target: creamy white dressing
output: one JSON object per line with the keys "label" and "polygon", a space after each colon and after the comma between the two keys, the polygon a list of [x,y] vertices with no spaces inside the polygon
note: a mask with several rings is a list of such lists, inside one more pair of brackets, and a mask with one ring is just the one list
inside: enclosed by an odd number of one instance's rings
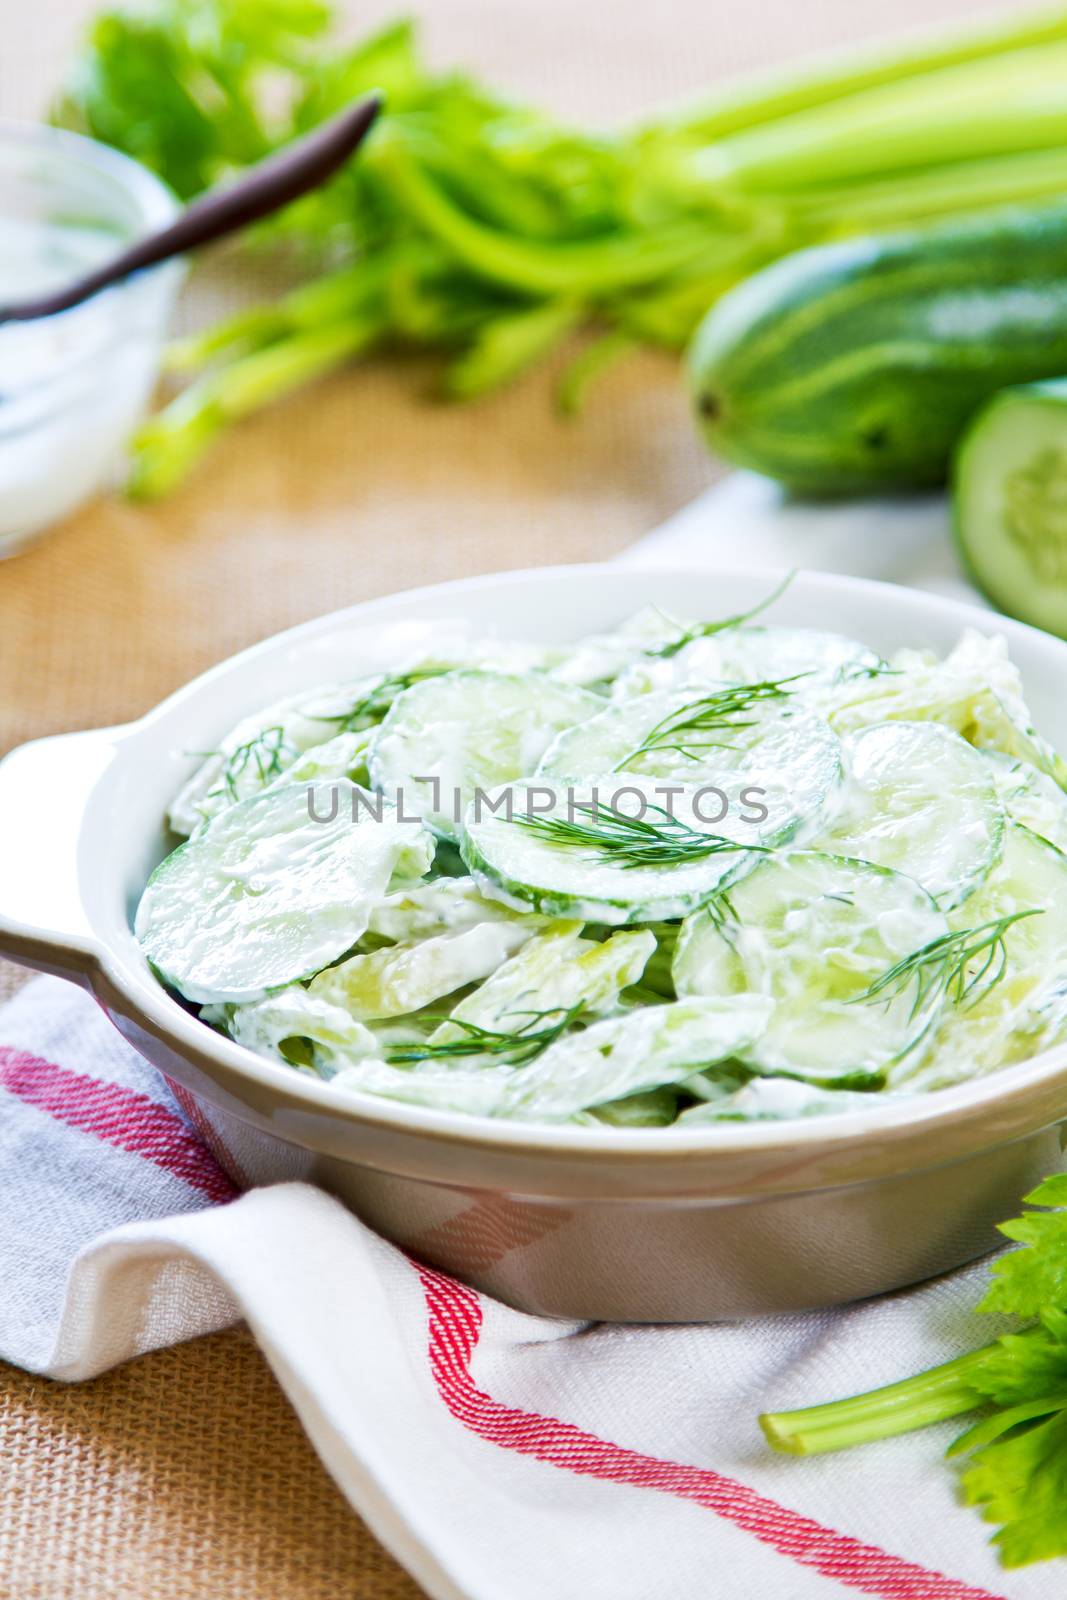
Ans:
{"label": "creamy white dressing", "polygon": [[[943,662],[922,651],[901,652],[887,671],[860,643],[810,630],[740,629],[686,648],[715,669],[761,673],[807,661],[807,687],[745,709],[719,742],[714,723],[705,748],[737,776],[766,781],[769,818],[753,827],[736,805],[714,821],[700,810],[680,741],[649,742],[650,729],[723,686],[718,678],[655,694],[636,690],[643,655],[655,667],[665,630],[688,626],[647,611],[635,622],[560,652],[469,639],[449,662],[444,636],[429,653],[438,673],[400,694],[383,722],[356,734],[335,733],[354,691],[351,681],[298,695],[240,723],[188,785],[176,810],[207,817],[187,846],[202,873],[162,868],[137,920],[158,965],[194,963],[190,997],[250,1001],[210,1006],[206,1015],[240,1042],[328,1079],[340,1088],[480,1115],[635,1127],[791,1119],[870,1108],[1020,1060],[1067,1034],[1067,858],[1023,821],[1067,837],[1067,798],[1054,779],[1064,767],[1031,727],[1017,672],[999,644],[968,634]],[[490,808],[434,823],[457,838],[433,851],[424,829],[389,812],[390,860],[381,859],[382,827],[364,820],[355,860],[344,849],[344,824],[294,829],[282,796],[354,759],[365,760],[379,796],[403,789],[406,816],[430,773],[441,791],[511,793],[513,815],[584,819],[583,800],[617,807],[606,835],[529,828]],[[627,833],[627,818],[652,819],[666,778],[680,836]],[[471,670],[471,662],[516,661],[525,653],[537,669],[511,675]],[[268,962],[301,980],[260,998]],[[1002,928],[1003,947],[981,937],[1021,910],[1037,914]],[[229,764],[249,742],[265,763]]]}
{"label": "creamy white dressing", "polygon": [[[0,555],[17,546],[24,538],[62,516],[102,486],[113,469],[121,447],[143,407],[154,376],[162,325],[175,269],[166,268],[167,278],[135,289],[113,288],[62,314],[23,323],[0,323]],[[17,187],[8,202],[7,171],[0,167],[0,304],[31,298],[71,282],[115,254],[126,238],[112,228],[27,216]]]}

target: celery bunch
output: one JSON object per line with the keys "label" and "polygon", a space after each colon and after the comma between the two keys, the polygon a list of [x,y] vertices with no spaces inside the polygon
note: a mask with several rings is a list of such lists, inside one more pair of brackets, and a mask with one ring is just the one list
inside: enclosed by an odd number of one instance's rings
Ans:
{"label": "celery bunch", "polygon": [[978,1310],[1020,1316],[1031,1324],[1018,1332],[1004,1334],[987,1346],[898,1383],[862,1395],[801,1410],[765,1415],[759,1421],[770,1444],[780,1452],[797,1455],[824,1453],[914,1430],[981,1407],[988,1413],[950,1446],[949,1455],[969,1458],[963,1476],[964,1498],[999,1528],[992,1541],[1006,1567],[1067,1555],[1067,1209],[1067,1173],[1048,1178],[1025,1199],[1028,1204],[1054,1209],[1030,1212],[1002,1226],[1001,1232],[1024,1247],[1001,1256],[990,1267],[992,1282]]}
{"label": "celery bunch", "polygon": [[536,111],[508,104],[466,76],[430,70],[409,24],[397,24],[350,48],[329,41],[330,14],[320,0],[157,0],[153,9],[102,13],[57,105],[57,120],[122,148],[155,169],[185,198],[213,185],[375,86],[385,91],[388,107],[358,160],[326,189],[297,203],[260,234],[288,240],[308,266],[307,284],[268,306],[244,312],[173,349],[171,366],[199,374],[178,398],[144,427],[135,444],[131,489],[145,497],[164,493],[182,478],[224,426],[371,348],[409,344],[445,352],[444,391],[456,399],[471,399],[515,378],[579,329],[596,331],[561,380],[560,404],[576,410],[590,382],[638,342],[680,349],[709,305],[738,280],[787,251],[848,233],[885,229],[968,210],[1058,196],[1067,184],[1067,11],[1020,20],[939,42],[837,62],[814,71],[765,78],[611,137],[562,128]]}

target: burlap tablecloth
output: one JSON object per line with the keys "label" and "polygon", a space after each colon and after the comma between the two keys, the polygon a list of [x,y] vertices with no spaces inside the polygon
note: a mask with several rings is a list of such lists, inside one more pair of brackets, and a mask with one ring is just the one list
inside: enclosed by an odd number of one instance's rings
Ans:
{"label": "burlap tablecloth", "polygon": [[[672,362],[649,353],[617,369],[578,424],[553,419],[547,374],[471,408],[443,408],[430,398],[430,369],[371,364],[322,384],[231,434],[189,488],[150,510],[105,500],[77,515],[29,552],[0,567],[0,751],[29,736],[132,718],[194,673],[257,638],[320,612],[401,587],[505,567],[608,558],[705,487],[715,471],[696,444]],[[239,1330],[147,1357],[86,1387],[64,1388],[0,1367],[0,1595],[6,1600],[144,1600],[226,1596],[228,1600],[408,1600],[420,1593],[350,1512],[313,1455],[247,1333]],[[428,45],[437,61],[471,64],[506,89],[577,119],[615,121],[737,69],[884,30],[970,12],[964,0],[809,0],[620,0],[610,7],[564,0],[422,0]],[[13,1],[0,60],[0,116],[40,115],[92,0]],[[192,327],[248,292],[247,273],[221,262],[201,265],[185,295],[182,317]],[[345,2],[350,27],[365,28],[395,12],[394,4]],[[0,994],[21,976],[0,962]],[[271,290],[259,266],[255,292]]]}

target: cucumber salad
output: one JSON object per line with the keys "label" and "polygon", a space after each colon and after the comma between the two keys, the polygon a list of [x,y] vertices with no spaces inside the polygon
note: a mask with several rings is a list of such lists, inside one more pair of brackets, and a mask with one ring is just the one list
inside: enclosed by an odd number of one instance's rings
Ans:
{"label": "cucumber salad", "polygon": [[873,1106],[994,1071],[1067,1036],[1067,766],[1034,730],[1004,641],[967,632],[946,658],[908,648],[887,659],[840,633],[766,625],[757,610],[740,617],[691,622],[648,607],[613,630],[557,649],[491,638],[410,650],[386,670],[294,694],[239,722],[176,795],[167,820],[182,841],[153,872],[137,910],[135,933],[157,977],[234,1041],[336,1088],[482,1117],[634,1128],[807,1117]]}

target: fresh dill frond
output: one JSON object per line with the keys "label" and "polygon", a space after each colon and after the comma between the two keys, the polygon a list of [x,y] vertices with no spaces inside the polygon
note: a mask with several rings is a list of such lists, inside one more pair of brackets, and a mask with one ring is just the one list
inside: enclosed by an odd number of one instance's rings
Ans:
{"label": "fresh dill frond", "polygon": [[528,1018],[519,1027],[509,1032],[491,1029],[450,1016],[428,1017],[427,1021],[450,1025],[463,1031],[461,1037],[447,1040],[397,1044],[386,1048],[385,1058],[392,1065],[416,1065],[424,1062],[483,1055],[500,1058],[505,1064],[515,1066],[525,1065],[555,1042],[577,1020],[584,1007],[579,1003],[570,1007],[557,1007],[539,1011],[513,1011],[504,1015]]}
{"label": "fresh dill frond", "polygon": [[[886,1003],[905,992],[910,984],[915,983],[915,995],[911,1012],[913,1018],[931,997],[944,994],[956,1007],[969,1007],[989,993],[1001,982],[1007,971],[1007,950],[1005,935],[1010,927],[1022,920],[1044,913],[1039,907],[1010,914],[969,929],[960,930],[934,939],[902,959],[877,978],[856,1000],[883,999]],[[975,962],[980,962],[976,970],[970,970]]]}
{"label": "fresh dill frond", "polygon": [[733,930],[739,925],[740,919],[728,890],[723,889],[718,891],[707,899],[701,907],[722,937],[729,943],[733,943]]}
{"label": "fresh dill frond", "polygon": [[883,677],[903,675],[902,669],[892,667],[886,660],[869,665],[855,662],[847,663],[839,668],[834,677],[834,684],[839,685],[859,681],[872,680]]}
{"label": "fresh dill frond", "polygon": [[646,734],[642,742],[616,764],[612,771],[621,771],[641,756],[656,751],[673,751],[696,764],[708,750],[734,747],[728,738],[715,738],[716,734],[737,732],[755,725],[755,719],[745,714],[767,702],[788,698],[794,691],[786,686],[808,675],[803,673],[777,680],[768,680],[732,686],[703,695],[665,717]]}
{"label": "fresh dill frond", "polygon": [[281,724],[261,730],[254,738],[238,746],[227,756],[221,773],[219,786],[233,802],[240,799],[240,779],[250,770],[262,787],[283,773],[286,768],[300,753],[287,737]]}
{"label": "fresh dill frond", "polygon": [[649,657],[657,659],[669,659],[697,639],[708,637],[744,625],[770,607],[785,592],[796,576],[797,569],[793,569],[769,595],[747,611],[716,620],[697,623],[686,629],[675,639],[655,649],[646,652]]}
{"label": "fresh dill frond", "polygon": [[334,725],[338,733],[357,732],[382,719],[388,712],[397,696],[423,679],[440,675],[446,668],[417,669],[408,672],[387,675],[365,694],[361,696],[342,712],[329,715],[315,714],[315,720]]}
{"label": "fresh dill frond", "polygon": [[570,806],[571,813],[581,813],[589,821],[549,816],[513,816],[512,822],[539,835],[546,843],[593,851],[598,862],[628,868],[680,866],[726,852],[763,851],[764,847],[739,842],[692,827],[658,805],[648,805],[645,810],[657,813],[662,820],[655,822],[595,804],[577,803]]}

